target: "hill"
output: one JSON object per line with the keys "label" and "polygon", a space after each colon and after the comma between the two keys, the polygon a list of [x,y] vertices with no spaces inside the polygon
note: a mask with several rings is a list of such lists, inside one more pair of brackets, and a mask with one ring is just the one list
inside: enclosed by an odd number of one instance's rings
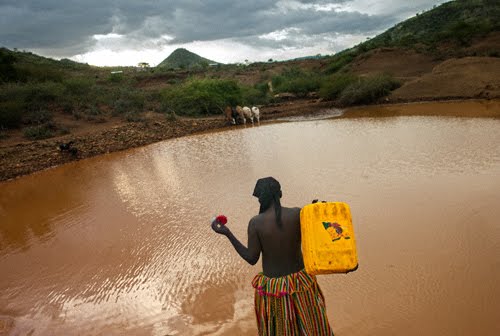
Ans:
{"label": "hill", "polygon": [[174,50],[170,55],[159,64],[157,66],[158,68],[177,69],[190,69],[199,67],[204,68],[213,63],[218,63],[202,57],[183,48],[179,48]]}
{"label": "hill", "polygon": [[56,60],[44,57],[28,52],[23,52],[4,48],[0,48],[0,83],[5,82],[17,82],[40,81],[61,81],[68,72],[75,72],[90,70],[90,65],[76,62],[68,59]]}
{"label": "hill", "polygon": [[428,11],[419,14],[398,24],[372,39],[345,51],[362,53],[372,49],[388,47],[409,48],[422,52],[429,52],[444,57],[470,56],[461,54],[475,39],[484,37],[491,33],[500,31],[500,2],[496,0],[457,0],[447,2]]}

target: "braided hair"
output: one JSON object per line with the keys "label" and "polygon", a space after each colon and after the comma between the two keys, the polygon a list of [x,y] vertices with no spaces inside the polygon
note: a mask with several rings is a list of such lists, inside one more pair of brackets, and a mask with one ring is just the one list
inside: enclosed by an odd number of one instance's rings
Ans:
{"label": "braided hair", "polygon": [[278,181],[272,177],[265,177],[267,178],[262,178],[257,181],[253,194],[253,196],[257,197],[260,204],[260,208],[259,213],[262,213],[268,209],[272,205],[274,205],[277,224],[279,228],[282,228],[281,211],[281,206],[280,199],[282,195],[281,187]]}

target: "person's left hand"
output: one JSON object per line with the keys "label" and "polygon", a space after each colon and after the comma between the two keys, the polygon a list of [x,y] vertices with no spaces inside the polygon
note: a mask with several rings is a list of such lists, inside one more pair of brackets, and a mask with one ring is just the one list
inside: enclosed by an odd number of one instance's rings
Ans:
{"label": "person's left hand", "polygon": [[214,219],[212,222],[211,226],[214,231],[219,234],[227,235],[230,231],[229,230],[226,226],[221,224],[216,220]]}

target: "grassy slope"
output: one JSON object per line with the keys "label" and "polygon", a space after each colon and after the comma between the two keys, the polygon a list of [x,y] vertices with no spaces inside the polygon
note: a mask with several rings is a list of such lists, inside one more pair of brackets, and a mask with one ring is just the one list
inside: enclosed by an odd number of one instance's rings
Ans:
{"label": "grassy slope", "polygon": [[438,7],[409,19],[397,25],[364,44],[369,49],[380,47],[404,47],[413,46],[421,44],[431,47],[443,41],[450,41],[458,43],[458,45],[466,45],[475,37],[484,35],[492,31],[496,31],[500,30],[500,2],[495,0],[458,0],[445,3]]}
{"label": "grassy slope", "polygon": [[378,36],[338,53],[332,57],[327,72],[334,73],[350,63],[359,56],[362,56],[370,50],[381,48],[399,48],[412,49],[418,52],[427,53],[442,59],[457,57],[468,56],[466,49],[473,40],[483,37],[492,32],[500,32],[500,2],[496,0],[458,0],[445,3],[426,12],[417,15],[394,26]]}

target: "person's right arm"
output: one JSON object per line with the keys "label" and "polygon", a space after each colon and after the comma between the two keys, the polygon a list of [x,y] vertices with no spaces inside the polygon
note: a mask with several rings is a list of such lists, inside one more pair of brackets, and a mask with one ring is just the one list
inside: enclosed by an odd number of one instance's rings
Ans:
{"label": "person's right arm", "polygon": [[239,255],[246,261],[251,265],[255,265],[259,259],[261,251],[261,246],[259,238],[257,233],[256,224],[253,219],[249,222],[248,229],[248,247],[244,246],[234,235],[226,225],[221,225],[215,221],[212,222],[212,229],[217,233],[225,235],[229,240]]}

